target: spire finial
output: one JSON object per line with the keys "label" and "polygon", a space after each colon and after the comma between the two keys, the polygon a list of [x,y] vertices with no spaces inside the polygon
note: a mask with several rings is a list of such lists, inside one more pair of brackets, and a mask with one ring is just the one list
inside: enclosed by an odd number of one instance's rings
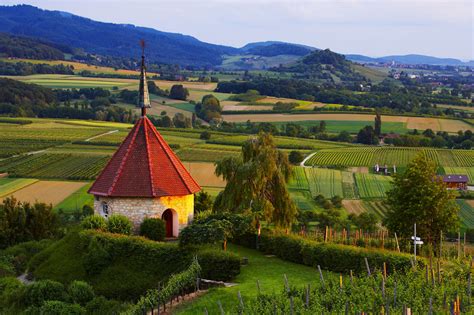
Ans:
{"label": "spire finial", "polygon": [[140,45],[142,49],[142,53],[140,73],[139,94],[139,98],[138,102],[137,107],[141,108],[141,113],[142,117],[146,116],[146,108],[151,108],[148,89],[146,77],[145,57],[144,53],[145,47],[145,42],[142,38],[140,41]]}

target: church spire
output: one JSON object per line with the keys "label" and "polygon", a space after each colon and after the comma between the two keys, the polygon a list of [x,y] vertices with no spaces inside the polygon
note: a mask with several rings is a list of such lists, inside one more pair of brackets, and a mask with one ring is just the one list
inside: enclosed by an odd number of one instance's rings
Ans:
{"label": "church spire", "polygon": [[142,117],[146,116],[146,108],[151,108],[148,89],[146,77],[145,59],[144,52],[145,48],[145,44],[144,40],[141,40],[140,43],[142,48],[142,52],[140,74],[139,93],[139,97],[137,107],[141,108],[141,113]]}

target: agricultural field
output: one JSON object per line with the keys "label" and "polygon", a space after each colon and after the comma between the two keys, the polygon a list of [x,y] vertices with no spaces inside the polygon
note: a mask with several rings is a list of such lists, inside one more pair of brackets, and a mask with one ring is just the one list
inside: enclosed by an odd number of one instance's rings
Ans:
{"label": "agricultural field", "polygon": [[474,229],[474,200],[457,200],[458,206],[459,204],[460,210],[459,214],[461,221],[461,226],[465,229]]}
{"label": "agricultural field", "polygon": [[289,189],[300,190],[309,190],[309,186],[305,170],[303,167],[294,167],[294,173],[288,184]]}
{"label": "agricultural field", "polygon": [[322,195],[327,198],[330,198],[334,196],[343,196],[342,177],[341,171],[328,169],[309,168],[305,168],[306,177],[308,178],[309,187],[312,197],[314,197],[318,195]]}
{"label": "agricultural field", "polygon": [[[372,124],[375,116],[371,114],[349,114],[345,113],[337,114],[328,114],[320,113],[312,114],[306,114],[240,114],[224,115],[224,120],[231,122],[241,123],[249,120],[253,122],[278,122],[282,123],[309,121],[318,121],[323,120],[328,121],[361,122],[367,122],[364,124]],[[435,131],[446,131],[454,134],[460,130],[472,130],[472,126],[461,120],[435,118],[400,116],[388,116],[384,115],[382,118],[382,129],[385,123],[400,123],[410,130],[413,129],[424,130],[430,128]]]}
{"label": "agricultural field", "polygon": [[32,203],[37,202],[43,202],[55,206],[87,183],[83,182],[52,181],[37,181],[30,185],[29,185],[1,198],[0,197],[0,202],[7,197],[14,197],[19,201]]}
{"label": "agricultural field", "polygon": [[24,179],[4,178],[0,178],[0,197],[3,197],[11,194],[18,190],[19,190],[34,183],[38,181],[37,179]]}
{"label": "agricultural field", "polygon": [[[49,60],[25,59],[17,58],[13,59],[7,58],[0,58],[1,61],[14,63],[21,62],[31,63],[36,64],[40,64],[57,65],[62,64],[68,66],[72,66],[74,73],[78,73],[85,70],[94,73],[110,74],[131,75],[137,75],[141,74],[138,71],[121,69],[116,69],[109,67],[90,65],[83,63],[71,61],[63,60]],[[148,73],[148,75],[157,75],[154,73]]]}
{"label": "agricultural field", "polygon": [[375,214],[379,219],[383,219],[386,215],[388,211],[388,207],[384,202],[383,200],[373,201],[364,200],[364,205],[367,211]]}
{"label": "agricultural field", "polygon": [[380,175],[368,174],[354,173],[355,181],[360,198],[365,199],[381,199],[385,197],[387,192],[391,187],[392,178],[388,176]]}
{"label": "agricultural field", "polygon": [[71,213],[78,212],[82,210],[82,206],[85,205],[93,206],[94,197],[87,193],[88,190],[93,183],[88,183],[73,192],[59,203],[55,205],[54,210],[58,211],[60,210],[66,213]]}
{"label": "agricultural field", "polygon": [[470,150],[451,150],[443,149],[421,148],[389,147],[372,147],[363,146],[357,147],[334,149],[326,149],[318,151],[305,164],[311,166],[339,165],[344,166],[362,166],[373,167],[375,164],[393,166],[406,166],[418,153],[423,152],[431,159],[439,165],[451,167],[474,167],[474,151]]}
{"label": "agricultural field", "polygon": [[132,89],[139,85],[137,80],[131,79],[107,78],[99,78],[85,77],[73,75],[47,74],[48,75],[36,74],[35,75],[21,76],[4,76],[27,83],[31,83],[53,88],[63,89],[78,88],[91,88],[98,87],[106,89],[111,89],[115,87],[122,89]]}

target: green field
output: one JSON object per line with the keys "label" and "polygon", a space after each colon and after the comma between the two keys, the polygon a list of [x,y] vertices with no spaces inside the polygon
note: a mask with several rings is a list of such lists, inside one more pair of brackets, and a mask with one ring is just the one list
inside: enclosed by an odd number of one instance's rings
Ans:
{"label": "green field", "polygon": [[92,78],[73,75],[62,75],[58,74],[54,75],[50,74],[46,75],[37,74],[37,75],[9,77],[27,83],[37,84],[43,86],[51,88],[61,88],[65,89],[76,88],[91,88],[98,87],[106,89],[112,89],[113,87],[124,88],[137,86],[137,80],[129,79],[120,79],[98,78]]}
{"label": "green field", "polygon": [[380,198],[385,198],[387,190],[391,189],[392,178],[388,176],[371,174],[355,173],[355,180],[358,192],[361,198],[375,199]]}
{"label": "green field", "polygon": [[304,190],[309,190],[309,186],[308,181],[306,175],[305,169],[302,167],[296,166],[298,167],[294,167],[294,173],[288,184],[289,189]]}
{"label": "green field", "polygon": [[[317,280],[319,276],[316,269],[299,264],[288,262],[272,256],[266,256],[254,250],[234,245],[230,245],[228,250],[237,254],[241,257],[247,257],[249,262],[247,266],[242,266],[240,274],[233,280],[237,285],[226,288],[212,288],[203,296],[189,303],[184,303],[173,313],[180,314],[203,314],[206,308],[209,314],[220,314],[217,302],[219,300],[226,314],[232,314],[239,302],[237,293],[240,292],[244,301],[249,298],[256,296],[258,292],[257,285],[258,279],[262,293],[272,293],[280,290],[284,285],[284,275],[286,275],[291,286],[302,287]],[[336,276],[332,273],[324,272],[324,278]]]}
{"label": "green field", "polygon": [[311,193],[312,197],[314,197],[318,195],[322,195],[327,198],[330,198],[334,196],[343,196],[342,177],[341,171],[328,169],[305,168],[305,172],[308,179],[309,185],[309,189]]}
{"label": "green field", "polygon": [[23,178],[19,179],[7,178],[0,178],[0,197],[6,196],[11,194],[16,191],[32,184],[38,181],[37,179],[29,179]]}
{"label": "green field", "polygon": [[91,184],[87,184],[72,194],[60,203],[54,207],[56,211],[60,210],[60,209],[66,213],[77,212],[82,210],[82,206],[87,204],[88,205],[93,206],[93,196],[87,193],[87,190],[90,188]]}
{"label": "green field", "polygon": [[[326,124],[326,131],[332,133],[338,133],[342,131],[346,131],[350,133],[357,133],[361,129],[368,125],[372,124],[372,122],[364,121],[352,121],[330,120],[325,120]],[[399,122],[384,122],[382,126],[382,131],[386,133],[406,133],[408,130],[405,123]],[[316,120],[308,120],[306,121],[295,121],[290,123],[292,123],[302,126],[306,128],[319,125],[320,121]],[[271,123],[277,126],[282,126],[287,124],[291,122],[273,122]]]}
{"label": "green field", "polygon": [[384,204],[384,201],[364,201],[364,206],[367,211],[375,214],[379,219],[384,219],[388,211],[388,206]]}
{"label": "green field", "polygon": [[405,166],[418,154],[422,152],[439,165],[451,167],[474,167],[474,150],[452,150],[444,149],[393,147],[375,147],[361,146],[356,147],[320,150],[306,162],[306,165],[311,166],[337,165],[346,166],[364,166],[373,167],[375,164],[393,166]]}
{"label": "green field", "polygon": [[474,207],[469,204],[470,201],[462,200],[457,199],[457,202],[460,208],[459,214],[461,221],[461,227],[465,228],[466,229],[474,229]]}

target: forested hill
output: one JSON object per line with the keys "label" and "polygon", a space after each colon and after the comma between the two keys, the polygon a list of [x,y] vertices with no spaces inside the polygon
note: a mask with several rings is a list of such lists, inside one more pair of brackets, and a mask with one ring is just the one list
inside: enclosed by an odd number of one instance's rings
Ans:
{"label": "forested hill", "polygon": [[0,6],[0,32],[5,32],[17,35],[35,37],[76,48],[81,48],[88,52],[103,55],[133,58],[140,55],[139,39],[144,39],[147,44],[147,56],[151,62],[201,66],[210,65],[217,65],[221,63],[223,54],[232,54],[238,49],[230,47],[210,44],[202,42],[193,37],[180,34],[163,32],[148,28],[120,24],[104,23],[63,12],[43,10],[29,5],[19,5],[17,6]]}
{"label": "forested hill", "polygon": [[64,58],[64,52],[70,52],[70,49],[52,44],[43,42],[36,39],[15,36],[5,33],[0,33],[0,57],[9,57],[33,59],[37,59],[56,60]]}
{"label": "forested hill", "polygon": [[317,50],[299,59],[296,63],[289,65],[273,69],[278,71],[295,73],[295,76],[304,79],[328,81],[335,83],[361,82],[366,81],[365,77],[353,70],[352,62],[348,61],[344,56],[333,52],[328,49],[323,50]]}

